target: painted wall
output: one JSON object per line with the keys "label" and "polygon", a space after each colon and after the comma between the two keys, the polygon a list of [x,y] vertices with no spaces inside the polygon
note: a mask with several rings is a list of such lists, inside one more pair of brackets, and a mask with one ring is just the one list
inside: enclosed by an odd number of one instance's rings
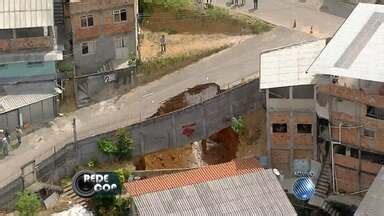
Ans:
{"label": "painted wall", "polygon": [[42,80],[55,79],[56,75],[56,67],[55,62],[43,62],[42,64],[34,65],[30,65],[26,62],[21,63],[11,64],[3,65],[5,66],[0,66],[0,84],[6,82],[27,81],[38,80],[38,79]]}

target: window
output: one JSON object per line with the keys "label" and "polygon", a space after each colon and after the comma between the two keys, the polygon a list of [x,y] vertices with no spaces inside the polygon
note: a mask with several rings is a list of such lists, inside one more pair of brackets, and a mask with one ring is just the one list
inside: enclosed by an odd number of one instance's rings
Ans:
{"label": "window", "polygon": [[127,21],[127,10],[125,9],[122,9],[118,10],[114,10],[113,12],[114,22],[120,22]]}
{"label": "window", "polygon": [[374,138],[375,136],[375,131],[371,129],[364,128],[363,134],[365,137]]}
{"label": "window", "polygon": [[2,69],[6,69],[7,68],[7,64],[0,64],[0,71]]}
{"label": "window", "polygon": [[81,51],[82,55],[94,54],[95,52],[95,41],[91,41],[87,42],[83,42],[81,45]]}
{"label": "window", "polygon": [[384,110],[383,108],[379,108],[367,105],[367,114],[365,114],[369,117],[375,118],[377,119],[384,120]]}
{"label": "window", "polygon": [[269,98],[282,98],[289,99],[290,95],[289,97],[290,92],[289,94],[290,90],[289,87],[281,87],[277,88],[273,88],[269,89]]}
{"label": "window", "polygon": [[303,85],[301,86],[294,86],[293,89],[293,98],[300,99],[313,99],[314,97],[314,86],[312,85]]}
{"label": "window", "polygon": [[47,36],[47,34],[44,34],[44,28],[42,27],[34,27],[32,28],[23,28],[17,29],[15,30],[16,38],[23,38],[36,37],[40,37]]}
{"label": "window", "polygon": [[0,31],[0,39],[12,39],[13,37],[13,30],[11,29],[3,29],[1,30]]}
{"label": "window", "polygon": [[279,124],[275,123],[271,125],[273,126],[272,127],[273,133],[287,133],[287,125],[286,123],[282,124]]}
{"label": "window", "polygon": [[126,36],[122,36],[120,37],[116,37],[115,40],[115,48],[121,48],[128,47],[128,37]]}
{"label": "window", "polygon": [[310,124],[297,124],[297,133],[310,133],[308,134],[312,133],[312,125]]}
{"label": "window", "polygon": [[94,24],[93,15],[89,15],[85,16],[82,16],[80,17],[81,21],[81,27],[85,28],[86,27],[92,27]]}
{"label": "window", "polygon": [[28,67],[40,67],[44,65],[44,63],[42,62],[28,62]]}

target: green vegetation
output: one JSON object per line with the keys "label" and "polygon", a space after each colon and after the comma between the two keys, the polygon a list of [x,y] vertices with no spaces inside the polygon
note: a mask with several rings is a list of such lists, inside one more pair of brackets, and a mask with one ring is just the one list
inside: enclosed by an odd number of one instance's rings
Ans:
{"label": "green vegetation", "polygon": [[222,47],[201,51],[192,52],[188,53],[184,53],[173,57],[162,57],[153,59],[142,63],[142,64],[138,65],[137,70],[139,74],[139,83],[144,84],[157,79],[165,75],[173,72],[197,61],[205,57],[209,56],[213,54],[222,51],[230,46],[222,46]]}
{"label": "green vegetation", "polygon": [[112,138],[103,138],[98,141],[97,144],[100,151],[109,156],[115,156],[120,160],[127,159],[125,160],[130,160],[132,156],[133,143],[132,139],[129,134],[125,129],[118,129]]}
{"label": "green vegetation", "polygon": [[101,215],[99,216],[105,215],[118,216],[129,215],[129,211],[131,200],[130,198],[125,198],[113,196],[95,196],[91,198],[90,204],[94,209],[95,214],[96,216]]}
{"label": "green vegetation", "polygon": [[146,16],[151,15],[155,7],[160,7],[168,10],[177,11],[188,9],[194,9],[194,5],[192,0],[153,0],[149,1],[143,0],[139,0],[139,11]]}
{"label": "green vegetation", "polygon": [[97,167],[99,165],[99,161],[98,163],[97,159],[94,159],[90,160],[87,164],[87,165],[90,169],[91,168]]}
{"label": "green vegetation", "polygon": [[17,195],[16,210],[18,210],[20,214],[20,216],[32,216],[37,215],[38,210],[41,208],[41,203],[38,197],[35,193],[33,193],[26,191],[21,191],[23,192],[18,192]]}
{"label": "green vegetation", "polygon": [[107,138],[101,138],[97,143],[99,150],[103,153],[109,156],[113,155],[116,151],[116,147],[112,140]]}
{"label": "green vegetation", "polygon": [[[232,33],[249,33],[257,34],[268,31],[272,28],[272,25],[244,13],[233,12],[226,8],[214,6],[209,6],[202,10],[195,6],[192,0],[154,0],[146,3],[142,0],[141,11],[144,15],[142,22],[144,27],[148,27],[147,24],[153,21],[155,24],[172,21],[172,22],[179,21],[181,26],[183,21],[194,20],[196,24],[201,23],[203,29],[205,25],[210,26],[211,24],[218,23],[222,26],[226,24],[233,27]],[[168,28],[161,28],[160,31],[167,32],[172,34],[177,33],[177,30],[169,27],[175,25],[175,23],[167,24]],[[240,32],[238,30],[239,28],[244,29]],[[149,29],[153,28],[155,26],[150,26]],[[163,15],[164,11],[168,15]],[[153,18],[151,14],[156,14]],[[158,15],[155,11],[160,12]]]}
{"label": "green vegetation", "polygon": [[231,13],[229,9],[218,7],[210,7],[206,9],[206,14],[209,20],[218,21],[226,23],[231,23],[236,26],[241,26],[241,27],[246,29],[250,29],[253,34],[257,34],[271,30],[272,26],[262,21],[255,19],[255,18],[248,15],[238,13],[238,14]]}
{"label": "green vegetation", "polygon": [[119,179],[122,185],[127,180],[130,174],[130,171],[128,169],[120,168],[118,170],[117,168],[114,172],[119,176]]}
{"label": "green vegetation", "polygon": [[234,116],[232,119],[232,126],[231,126],[234,131],[238,134],[240,135],[243,131],[245,126],[244,119],[243,117],[235,118]]}

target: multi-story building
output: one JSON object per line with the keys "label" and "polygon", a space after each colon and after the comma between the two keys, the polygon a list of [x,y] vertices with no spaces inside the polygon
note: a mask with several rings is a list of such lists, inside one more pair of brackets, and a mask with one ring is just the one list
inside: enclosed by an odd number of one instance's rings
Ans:
{"label": "multi-story building", "polygon": [[265,52],[261,56],[260,88],[266,90],[267,124],[267,142],[269,151],[270,165],[279,169],[286,175],[291,176],[304,160],[313,159],[324,163],[320,179],[330,183],[321,182],[323,196],[328,190],[329,184],[334,192],[358,192],[367,189],[384,163],[384,62],[382,53],[384,46],[382,40],[384,33],[384,6],[372,4],[359,4],[327,45],[324,40],[294,45]]}
{"label": "multi-story building", "polygon": [[335,190],[345,192],[356,192],[367,189],[374,179],[384,162],[384,63],[383,56],[384,44],[382,39],[384,34],[384,6],[372,4],[359,4],[338,31],[310,68],[308,72],[319,75],[317,90],[319,97],[317,104],[319,116],[324,116],[324,121],[319,125],[321,138],[329,141],[331,149],[332,175],[332,184]]}
{"label": "multi-story building", "polygon": [[316,96],[314,92],[314,80],[312,74],[306,73],[310,65],[319,54],[325,45],[325,40],[321,40],[292,45],[271,50],[266,51],[261,54],[260,88],[266,91],[266,119],[267,143],[270,165],[278,169],[286,176],[292,176],[295,171],[302,171],[310,169],[310,162],[317,159],[317,119],[315,109],[315,102]]}
{"label": "multi-story building", "polygon": [[[69,11],[72,29],[72,36],[73,54],[75,66],[76,83],[77,89],[76,88],[78,102],[86,101],[93,95],[98,92],[107,83],[128,75],[129,76],[131,70],[129,70],[134,63],[132,60],[137,56],[137,22],[138,4],[137,0],[71,0],[69,6]],[[128,72],[126,73],[115,73],[118,71]]]}
{"label": "multi-story building", "polygon": [[0,1],[0,129],[7,128],[11,130],[19,126],[23,127],[30,124],[43,122],[51,119],[56,116],[57,104],[56,71],[56,61],[62,60],[63,56],[57,42],[57,34],[54,19],[54,5],[53,0],[20,0],[16,1]]}

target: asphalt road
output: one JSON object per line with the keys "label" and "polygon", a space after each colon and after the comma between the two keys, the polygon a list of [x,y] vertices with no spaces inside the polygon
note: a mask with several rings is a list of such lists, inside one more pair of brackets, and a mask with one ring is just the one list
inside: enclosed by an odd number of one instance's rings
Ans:
{"label": "asphalt road", "polygon": [[[230,2],[230,0],[212,0],[213,5],[214,4],[250,14],[256,17],[279,26],[288,28],[292,28],[294,20],[296,20],[296,29],[303,32],[309,33],[312,25],[313,35],[319,38],[331,37],[336,32],[340,25],[344,22],[345,18],[321,11],[320,9],[323,4],[323,0],[258,0],[258,10],[253,10],[253,0],[244,0],[246,5],[238,7],[227,7],[226,2]],[[337,6],[336,2],[341,0],[330,0],[327,5],[329,7],[333,7]],[[334,1],[334,4],[329,3],[330,1]],[[242,2],[242,0],[237,1]]]}
{"label": "asphalt road", "polygon": [[281,46],[314,39],[311,36],[303,33],[282,28],[275,28],[273,31],[250,38],[242,43],[200,61],[146,85],[138,87],[123,95],[78,110],[70,115],[56,119],[53,123],[51,127],[39,129],[23,138],[23,142],[17,150],[11,152],[10,156],[5,158],[0,161],[0,169],[3,173],[0,176],[0,187],[11,181],[20,174],[20,167],[31,160],[35,159],[37,163],[41,160],[50,156],[53,152],[53,147],[60,148],[73,139],[72,119],[75,117],[77,120],[78,133],[79,139],[122,127],[132,124],[152,115],[160,105],[161,102],[193,86],[209,82],[215,82],[225,89],[230,85],[234,85],[242,79],[258,78],[259,62],[259,55],[264,50]]}

